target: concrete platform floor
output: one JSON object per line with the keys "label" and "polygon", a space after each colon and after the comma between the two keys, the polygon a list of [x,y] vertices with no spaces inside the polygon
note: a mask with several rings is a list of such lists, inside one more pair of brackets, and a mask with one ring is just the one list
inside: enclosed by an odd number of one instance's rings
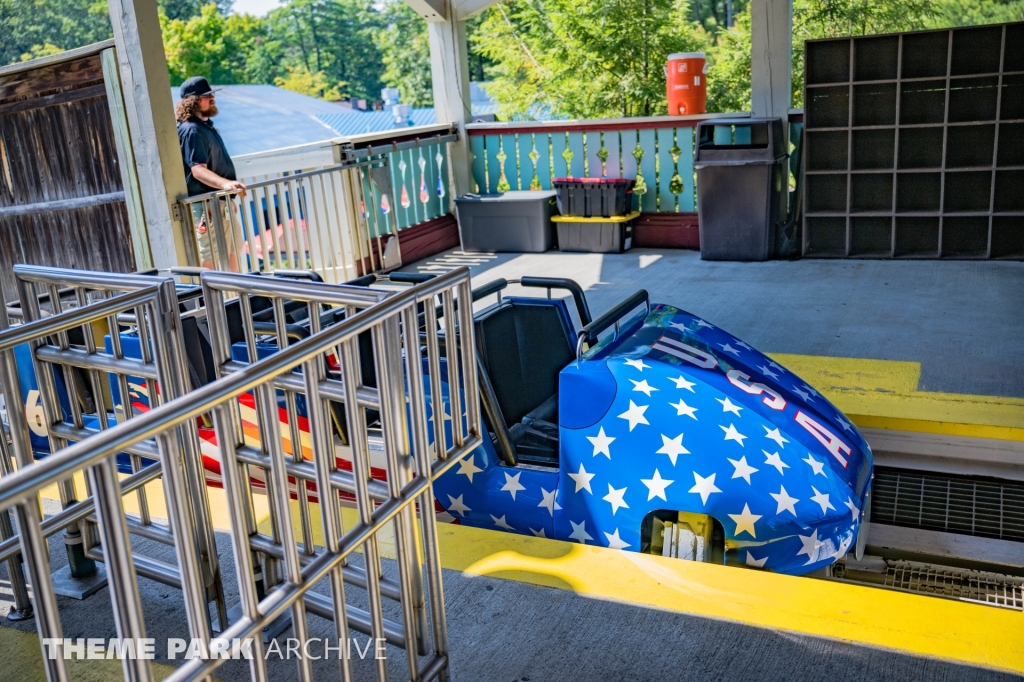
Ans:
{"label": "concrete platform floor", "polygon": [[[857,644],[839,639],[813,636],[584,596],[565,589],[446,570],[444,579],[453,679],[457,682],[516,682],[712,680],[800,680],[998,682],[1021,678],[1008,673]],[[3,619],[10,606],[9,591],[0,587],[0,681],[35,682],[45,680],[34,620],[13,624]],[[148,636],[157,640],[156,674],[160,680],[172,671],[174,663],[166,659],[165,641],[169,637],[188,637],[180,592],[143,578],[139,582]],[[115,637],[107,588],[82,602],[59,597],[64,637]],[[71,667],[72,679],[93,681],[121,679],[118,661],[75,661]],[[248,664],[242,661],[229,661],[218,671],[217,679],[229,682],[248,680]],[[272,659],[268,670],[274,682],[298,679],[295,662]],[[314,662],[315,680],[339,680],[337,662]],[[403,654],[389,652],[389,671],[393,679],[408,679]],[[333,624],[310,616],[310,637],[333,637]],[[168,548],[140,541],[135,546],[153,557],[170,559]],[[355,662],[356,680],[374,680],[371,660]],[[238,599],[229,559],[224,578],[229,604]],[[59,538],[50,542],[54,570],[66,561]],[[219,553],[226,559],[231,556],[228,535],[218,532]],[[349,597],[359,605],[359,596],[350,588]],[[0,569],[0,585],[7,581],[5,569]],[[385,562],[385,573],[393,570],[392,562]],[[505,539],[513,536],[481,531]],[[906,618],[909,614],[893,614],[894,619]]]}
{"label": "concrete platform floor", "polygon": [[566,277],[577,281],[584,289],[595,317],[640,287],[649,291],[652,302],[669,303],[704,318],[767,353],[920,362],[919,391],[1024,398],[1024,263],[992,261],[905,261],[812,259],[747,263],[702,261],[697,251],[634,249],[623,254],[592,254],[551,252],[539,254],[484,254],[452,250],[402,268],[409,271],[442,272],[463,265],[471,266],[475,286],[499,277],[516,278],[525,275]]}
{"label": "concrete platform floor", "polygon": [[[972,647],[1006,654],[1003,668],[1024,669],[1020,644],[999,645],[1022,630],[1018,613],[912,595],[865,606],[881,590],[750,572],[738,584],[740,568],[700,567],[717,572],[710,583],[678,575],[671,607],[663,597],[674,589],[664,575],[630,574],[627,568],[603,569],[589,553],[573,560],[607,582],[654,579],[662,590],[645,588],[646,600],[623,601],[611,589],[600,595],[549,574],[538,582],[503,570],[474,571],[468,562],[446,561],[445,584],[453,679],[466,681],[661,680],[834,680],[1008,680],[1020,677],[988,668],[907,653],[912,649],[962,661],[985,659],[969,655]],[[945,409],[961,410],[964,396],[995,396],[1011,414],[1003,421],[1024,426],[1024,316],[1020,315],[1024,264],[1007,262],[805,261],[745,264],[703,262],[695,252],[639,249],[623,254],[464,254],[453,250],[404,269],[437,273],[466,264],[472,267],[475,284],[530,274],[574,278],[586,289],[593,312],[598,315],[639,287],[648,288],[652,301],[670,303],[704,317],[768,353],[830,359],[822,378],[840,371],[843,358],[881,362],[878,383],[857,390],[887,395],[889,374],[902,372],[911,385],[900,390],[955,397]],[[0,680],[44,680],[34,620],[13,625],[0,618]],[[161,641],[186,635],[182,598],[175,590],[141,578],[140,585],[149,636]],[[107,590],[82,603],[60,598],[65,637],[114,637]],[[507,541],[553,543],[554,556],[525,555],[522,547],[491,552],[548,569],[567,566],[571,545],[482,531]],[[763,588],[782,579],[809,581],[787,584],[794,598],[825,603],[833,614],[817,623],[781,603],[790,596]],[[120,666],[103,660],[73,667],[73,679],[106,680],[118,676]],[[710,609],[686,608],[686,590],[707,602],[733,597],[732,616],[708,615]],[[271,680],[297,679],[294,662],[274,662]],[[219,671],[220,680],[247,680],[246,666],[232,662]],[[943,636],[917,649],[910,647],[907,623],[916,623],[917,641],[926,643],[929,627]],[[317,662],[315,679],[339,679],[335,664]],[[10,606],[5,570],[0,567],[0,617]],[[393,680],[404,677],[405,661],[400,653],[388,660]],[[333,629],[327,621],[310,617],[312,636],[327,636]],[[168,548],[137,540],[140,550],[170,559]],[[585,547],[622,562],[638,562],[637,555]],[[50,542],[53,569],[66,561],[59,539]],[[222,558],[231,564],[227,534],[217,533]],[[236,599],[230,566],[224,568],[229,603]],[[357,680],[373,679],[369,661],[357,665]],[[754,599],[746,598],[752,584],[764,579]],[[841,602],[828,602],[832,588],[844,594]],[[172,669],[165,659],[157,673],[165,675]]]}

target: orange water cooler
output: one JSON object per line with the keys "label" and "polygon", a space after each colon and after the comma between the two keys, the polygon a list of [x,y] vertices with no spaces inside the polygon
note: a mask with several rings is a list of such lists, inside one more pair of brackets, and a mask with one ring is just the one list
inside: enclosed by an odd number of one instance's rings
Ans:
{"label": "orange water cooler", "polygon": [[669,54],[666,72],[668,115],[688,115],[706,113],[706,74],[707,68],[705,54],[701,52],[689,52]]}

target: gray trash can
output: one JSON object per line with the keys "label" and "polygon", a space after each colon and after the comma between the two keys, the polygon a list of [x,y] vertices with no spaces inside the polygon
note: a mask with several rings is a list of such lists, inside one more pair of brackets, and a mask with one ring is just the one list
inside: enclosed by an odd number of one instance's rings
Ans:
{"label": "gray trash can", "polygon": [[551,219],[555,211],[555,191],[511,191],[497,194],[472,194],[459,197],[455,199],[462,249],[468,251],[511,252],[545,252],[554,246],[554,232]]}
{"label": "gray trash can", "polygon": [[698,204],[701,258],[708,260],[760,261],[772,258],[775,253],[775,225],[785,217],[786,151],[781,118],[750,119],[715,119],[699,123],[697,134],[697,152],[694,166],[697,172]]}

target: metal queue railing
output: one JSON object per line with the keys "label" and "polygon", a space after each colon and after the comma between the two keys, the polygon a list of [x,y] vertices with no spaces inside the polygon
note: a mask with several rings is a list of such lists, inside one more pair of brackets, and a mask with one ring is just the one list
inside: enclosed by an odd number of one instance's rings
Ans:
{"label": "metal queue railing", "polygon": [[198,265],[223,271],[269,273],[279,269],[308,269],[317,272],[325,282],[340,283],[382,267],[387,238],[397,232],[394,213],[380,214],[363,199],[364,184],[377,196],[387,196],[392,205],[394,201],[391,177],[387,167],[387,157],[347,161],[327,167],[250,183],[245,196],[233,191],[218,191],[187,198],[179,202],[189,234],[194,236],[195,259]]}
{"label": "metal queue railing", "polygon": [[[42,403],[42,413],[51,452],[110,430],[109,415],[116,415],[122,429],[133,427],[128,377],[146,377],[153,407],[187,393],[173,280],[32,266],[15,266],[25,323],[0,333],[0,382],[3,386],[13,454],[19,469],[6,462],[3,482],[37,467],[30,438],[14,349],[27,343]],[[19,534],[0,543],[0,555],[9,563],[18,561],[19,548],[29,577],[40,638],[61,637],[53,579],[50,573],[46,538],[64,530],[71,582],[96,576],[95,559],[103,560],[112,603],[122,618],[138,619],[133,605],[138,599],[135,573],[195,593],[202,606],[193,613],[195,631],[211,632],[207,603],[214,600],[220,624],[226,624],[222,588],[204,487],[188,464],[197,460],[185,439],[176,444],[179,457],[157,464],[157,449],[150,443],[137,443],[125,449],[133,473],[120,482],[116,454],[86,472],[84,491],[75,483],[75,472],[50,481],[59,490],[62,512],[43,520],[39,498],[14,510]],[[190,545],[191,560],[172,564],[131,552],[130,533],[169,545]],[[144,485],[160,479],[171,516],[166,525],[152,518]],[[139,359],[124,356],[117,318],[132,314],[142,351]],[[111,353],[96,346],[96,326],[111,332]],[[125,515],[122,496],[136,495],[140,515]],[[51,680],[67,679],[53,659],[44,659]],[[116,409],[108,377],[115,380],[124,407]],[[81,330],[81,344],[71,345],[68,333]],[[40,296],[47,302],[49,316],[41,317]],[[58,393],[57,376],[66,397],[66,412]],[[87,427],[85,404],[96,419]],[[6,309],[0,322],[6,327]]]}
{"label": "metal queue railing", "polygon": [[[98,551],[106,566],[117,634],[121,638],[145,638],[145,627],[129,533],[121,498],[131,487],[132,476],[118,483],[115,460],[118,453],[146,451],[161,462],[172,537],[181,574],[190,636],[207,642],[211,651],[237,640],[252,642],[251,679],[267,680],[263,631],[287,611],[298,639],[308,636],[307,614],[332,619],[340,641],[346,641],[350,628],[406,650],[409,680],[447,679],[448,651],[432,482],[481,443],[471,306],[456,303],[471,300],[469,270],[464,268],[389,296],[363,288],[214,272],[202,274],[214,360],[220,379],[163,402],[125,423],[91,433],[42,460],[32,462],[21,417],[10,419],[19,468],[0,477],[0,513],[15,512],[20,548],[29,577],[40,637],[56,645],[55,655],[43,657],[50,680],[67,680],[60,620],[50,574],[38,494],[47,487],[87,472],[90,496],[78,504],[90,504],[97,523]],[[191,521],[185,460],[198,450],[197,419],[211,415],[230,512],[230,533],[241,608],[238,617],[214,637],[208,623],[207,590],[201,578],[201,530]],[[45,322],[48,336],[116,315],[119,302],[156,326],[150,345],[162,361],[155,375],[161,386],[173,386],[182,378],[160,342],[168,316],[158,314],[157,301],[172,293],[157,279],[155,285],[0,333],[0,352],[32,339]],[[225,299],[236,296],[244,314],[253,295],[272,299],[277,349],[260,359],[260,330],[243,314],[247,363],[234,359]],[[378,416],[386,481],[372,476],[367,413]],[[290,344],[284,302],[306,304],[308,337]],[[386,578],[382,569],[378,533],[389,527],[394,529],[398,580]],[[188,659],[168,680],[206,679],[224,659]],[[270,504],[270,535],[258,531],[252,505],[255,483],[265,486]],[[307,413],[309,460],[289,448],[304,441],[295,431],[294,398],[302,395]],[[314,485],[325,546],[313,546],[307,499]],[[123,660],[125,680],[152,680],[150,662],[143,657]],[[339,463],[334,421],[340,403],[347,433],[349,466]],[[452,414],[466,417],[445,420],[444,410],[434,410],[427,424],[426,395],[443,396],[446,379]],[[360,336],[370,335],[375,381],[363,375]],[[346,583],[366,589],[368,609],[356,608],[346,598]],[[354,500],[358,520],[345,526],[342,513],[343,497]],[[386,597],[400,604],[401,621],[385,618]],[[339,679],[352,679],[351,660],[340,657]],[[299,678],[312,679],[311,661],[299,657]],[[376,659],[376,679],[388,679],[387,659]],[[250,395],[256,410],[243,416],[239,397]],[[330,597],[310,589],[325,578],[330,583]],[[268,565],[262,590],[257,582],[260,558]],[[299,498],[299,519],[292,519],[292,488]],[[248,420],[254,420],[258,439],[246,437]],[[279,406],[284,399],[288,421],[283,426]],[[302,528],[303,543],[298,543],[293,526]],[[442,358],[441,332],[449,350]],[[433,305],[440,297],[441,320]],[[362,567],[352,559],[361,550]]]}
{"label": "metal queue railing", "polygon": [[[129,422],[136,416],[132,396],[141,391],[150,408],[187,393],[191,389],[181,335],[178,298],[173,279],[26,265],[14,267],[23,324],[11,328],[6,309],[0,312],[0,376],[10,431],[10,451],[5,436],[0,462],[3,475],[33,462],[34,454],[29,432],[44,433],[51,453],[110,427],[110,420]],[[92,479],[85,476],[84,488],[71,477],[57,482],[62,511],[41,524],[43,538],[63,531],[69,565],[57,576],[62,593],[82,598],[103,585],[103,576],[95,561],[103,560]],[[181,470],[173,470],[173,481],[164,481],[165,492],[183,501],[182,522],[191,525],[199,563],[195,578],[204,588],[205,603],[213,601],[218,624],[226,624],[226,609],[203,472],[197,450],[186,440],[181,443]],[[158,463],[154,445],[142,443],[124,452],[121,469],[130,474],[121,485],[124,494],[133,494],[139,514],[124,516],[128,532],[169,546],[176,542],[170,526],[153,519],[146,485],[168,474]],[[181,566],[137,553],[132,560],[139,574],[174,587],[191,578]],[[23,394],[23,377],[15,356],[16,346],[27,345],[39,397]],[[0,519],[0,561],[17,564],[18,542]],[[123,348],[122,330],[138,340],[138,358]],[[35,430],[26,421],[28,411],[35,411]],[[12,584],[21,576],[20,570],[12,573]],[[16,609],[22,606],[15,587]],[[129,328],[123,324],[125,316],[133,321]],[[110,348],[104,347],[103,337],[109,338]]]}

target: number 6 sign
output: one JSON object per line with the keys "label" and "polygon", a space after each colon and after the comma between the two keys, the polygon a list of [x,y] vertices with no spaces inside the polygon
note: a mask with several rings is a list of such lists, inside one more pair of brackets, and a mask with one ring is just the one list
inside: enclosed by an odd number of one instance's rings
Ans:
{"label": "number 6 sign", "polygon": [[26,416],[29,428],[36,436],[45,437],[48,435],[48,431],[44,412],[40,400],[40,390],[33,389],[28,391],[25,407]]}

